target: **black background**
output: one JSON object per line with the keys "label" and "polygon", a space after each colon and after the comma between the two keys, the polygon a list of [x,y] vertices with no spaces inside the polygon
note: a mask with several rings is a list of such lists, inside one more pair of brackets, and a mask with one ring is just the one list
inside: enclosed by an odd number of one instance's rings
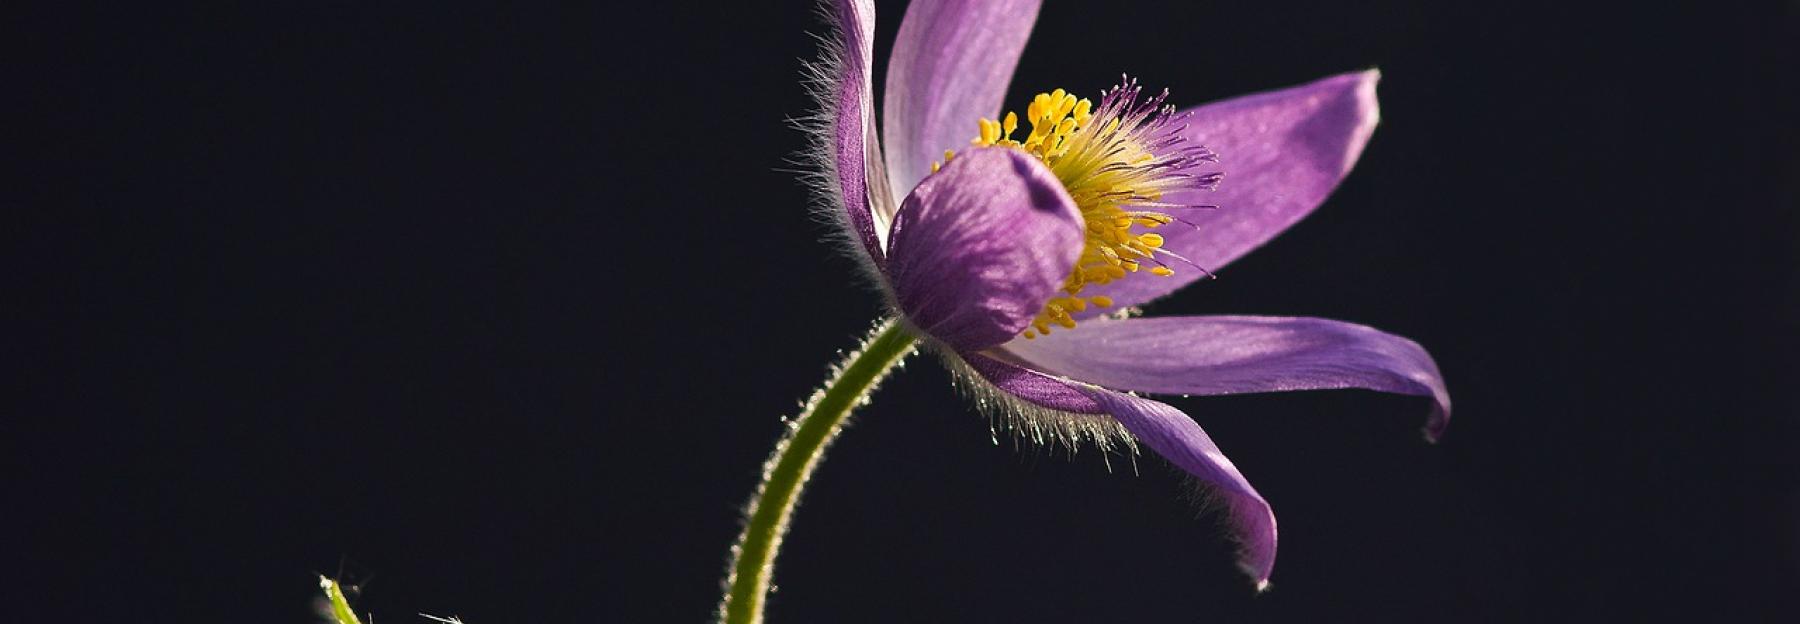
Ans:
{"label": "black background", "polygon": [[[785,161],[805,144],[785,123],[809,109],[797,79],[822,27],[806,2],[691,5],[671,2],[555,10],[306,3],[247,8],[11,10],[6,229],[7,474],[10,612],[32,621],[313,622],[314,573],[344,574],[379,623],[413,622],[419,610],[484,623],[707,621],[742,504],[780,424],[882,309],[806,209],[808,198]],[[1058,85],[1091,95],[1126,70],[1192,104],[1379,65],[1383,121],[1356,170],[1320,212],[1209,282],[1151,307],[1151,314],[1302,314],[1359,321],[1419,340],[1438,357],[1458,407],[1444,444],[1418,441],[1423,401],[1356,391],[1181,400],[1274,505],[1284,530],[1272,591],[1254,596],[1215,527],[1181,498],[1182,479],[1154,457],[1130,463],[995,443],[934,360],[917,358],[864,409],[813,483],[782,557],[771,615],[777,621],[1531,621],[1689,619],[1768,621],[1792,617],[1800,584],[1800,465],[1794,457],[1800,153],[1795,140],[1796,4],[1642,2],[1617,7],[1503,3],[1144,3],[1123,1],[1046,6],[1012,84],[1009,103]],[[886,55],[904,3],[881,1],[877,57]]]}

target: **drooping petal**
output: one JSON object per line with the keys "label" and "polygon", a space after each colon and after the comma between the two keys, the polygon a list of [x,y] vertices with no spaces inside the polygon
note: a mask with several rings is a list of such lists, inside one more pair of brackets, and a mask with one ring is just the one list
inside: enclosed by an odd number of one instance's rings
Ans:
{"label": "drooping petal", "polygon": [[[1158,229],[1165,248],[1213,272],[1273,238],[1321,204],[1355,163],[1377,124],[1379,114],[1375,91],[1380,72],[1371,70],[1339,75],[1291,88],[1230,99],[1191,109],[1182,137],[1206,146],[1218,155],[1219,163],[1194,172],[1223,171],[1226,175],[1215,191],[1183,191],[1164,198],[1167,202],[1218,206],[1210,209],[1182,208],[1169,211],[1196,227],[1175,223]],[[1120,280],[1093,288],[1093,294],[1109,296],[1119,306],[1135,306],[1175,291],[1205,274],[1190,267],[1166,278]],[[1080,317],[1093,317],[1105,312],[1093,308]]]}
{"label": "drooping petal", "polygon": [[1241,545],[1240,563],[1261,587],[1265,586],[1273,565],[1277,541],[1275,520],[1269,506],[1196,423],[1181,411],[1162,403],[1055,377],[1013,363],[979,354],[962,354],[963,361],[993,387],[1031,405],[1078,414],[1104,414],[1110,416],[1141,443],[1202,482],[1224,507],[1231,529]]}
{"label": "drooping petal", "polygon": [[1447,425],[1452,402],[1432,357],[1414,341],[1356,324],[1317,318],[1231,316],[1100,319],[1082,323],[1079,328],[1031,340],[1015,340],[1004,348],[1032,368],[1118,390],[1167,394],[1208,395],[1353,388],[1431,397],[1434,401],[1424,432],[1435,441]]}
{"label": "drooping petal", "polygon": [[886,142],[886,161],[894,198],[902,197],[929,173],[931,162],[942,160],[944,151],[965,149],[976,135],[978,118],[997,119],[1003,98],[1038,13],[1041,0],[914,0],[908,7],[889,60],[883,106],[883,136]]}
{"label": "drooping petal", "polygon": [[825,160],[831,183],[841,202],[845,224],[878,268],[882,261],[882,237],[892,217],[894,198],[887,190],[886,175],[875,130],[872,79],[872,46],[875,22],[872,0],[835,0],[829,7],[828,17],[834,22],[835,50],[827,51],[827,59],[817,67],[823,109],[825,132],[818,145],[826,150]]}
{"label": "drooping petal", "polygon": [[1226,513],[1230,528],[1240,545],[1239,563],[1254,579],[1259,589],[1266,586],[1274,565],[1277,543],[1277,524],[1270,507],[1197,423],[1180,410],[1160,402],[1101,389],[1087,389],[1088,393],[1104,411],[1110,414],[1141,443],[1205,484]]}
{"label": "drooping petal", "polygon": [[1083,246],[1083,222],[1077,208],[1054,176],[1040,161],[1018,150],[997,147],[967,150],[915,188],[896,215],[885,271],[897,305],[915,327],[958,351],[979,350],[1003,343],[1020,333],[1068,277]]}

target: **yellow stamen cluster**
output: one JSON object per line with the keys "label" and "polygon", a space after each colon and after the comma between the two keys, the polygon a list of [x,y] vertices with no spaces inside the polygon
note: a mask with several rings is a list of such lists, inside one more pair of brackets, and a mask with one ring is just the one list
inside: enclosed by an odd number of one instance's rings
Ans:
{"label": "yellow stamen cluster", "polygon": [[1050,333],[1052,325],[1070,329],[1078,325],[1072,315],[1092,305],[1103,308],[1114,305],[1109,296],[1081,296],[1087,286],[1108,283],[1149,267],[1148,272],[1161,277],[1175,273],[1156,257],[1165,241],[1160,234],[1136,231],[1132,228],[1154,229],[1176,220],[1169,214],[1146,209],[1166,206],[1160,202],[1164,192],[1180,187],[1183,179],[1170,175],[1167,161],[1151,151],[1154,108],[1135,107],[1128,96],[1121,104],[1109,97],[1097,115],[1092,102],[1059,89],[1036,95],[1026,110],[1031,129],[1023,141],[1010,138],[1020,125],[1018,115],[1008,112],[1001,121],[981,119],[975,145],[1014,147],[1036,156],[1052,170],[1078,205],[1086,224],[1086,244],[1060,295],[1050,300],[1022,336],[1030,340]]}

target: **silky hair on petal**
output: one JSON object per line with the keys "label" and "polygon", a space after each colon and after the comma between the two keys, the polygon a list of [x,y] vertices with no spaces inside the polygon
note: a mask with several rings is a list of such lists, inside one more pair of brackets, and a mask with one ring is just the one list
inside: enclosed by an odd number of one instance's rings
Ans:
{"label": "silky hair on petal", "polygon": [[[814,10],[829,27],[826,35],[810,34],[819,44],[819,58],[801,61],[801,85],[814,106],[800,117],[789,117],[788,124],[807,138],[805,146],[785,160],[794,167],[791,171],[808,191],[810,217],[826,231],[820,239],[840,254],[853,260],[860,269],[859,276],[866,285],[880,292],[885,283],[873,261],[862,247],[849,220],[848,211],[837,185],[840,180],[834,142],[840,110],[835,94],[848,52],[841,43],[844,26],[832,12],[827,3],[819,3]],[[878,180],[869,179],[866,184],[874,184]]]}
{"label": "silky hair on petal", "polygon": [[1021,448],[1027,443],[1038,447],[1067,449],[1071,457],[1078,452],[1084,443],[1090,443],[1099,450],[1110,471],[1110,454],[1118,450],[1132,459],[1134,474],[1139,451],[1136,439],[1116,420],[1105,414],[1083,414],[1052,409],[1031,403],[993,386],[959,356],[935,348],[950,374],[957,391],[974,404],[980,413],[988,419],[993,442],[998,445],[1001,430],[1009,433],[1016,447]]}

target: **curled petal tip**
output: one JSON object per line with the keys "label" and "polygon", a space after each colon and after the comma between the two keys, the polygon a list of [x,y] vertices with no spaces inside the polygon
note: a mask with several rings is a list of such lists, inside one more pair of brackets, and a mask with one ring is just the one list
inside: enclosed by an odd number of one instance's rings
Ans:
{"label": "curled petal tip", "polygon": [[1356,95],[1359,105],[1367,111],[1367,124],[1371,127],[1379,122],[1379,108],[1376,90],[1382,75],[1379,68],[1371,68],[1358,74],[1358,85],[1356,91]]}
{"label": "curled petal tip", "polygon": [[1273,569],[1278,538],[1277,523],[1270,507],[1202,429],[1184,413],[1166,404],[1128,394],[1095,388],[1083,391],[1145,446],[1195,478],[1223,515],[1227,529],[1239,543],[1237,556],[1240,568],[1253,579],[1259,589],[1265,587]]}
{"label": "curled petal tip", "polygon": [[1433,444],[1441,442],[1448,425],[1449,414],[1447,410],[1441,407],[1434,407],[1422,432],[1426,442]]}
{"label": "curled petal tip", "polygon": [[1355,73],[1358,81],[1360,90],[1367,93],[1372,97],[1375,88],[1382,76],[1381,70],[1377,67],[1371,67],[1371,68]]}
{"label": "curled petal tip", "polygon": [[1350,164],[1354,163],[1380,121],[1380,110],[1377,92],[1377,86],[1381,77],[1381,71],[1375,67],[1352,75],[1356,83],[1352,93],[1356,115],[1360,120],[1352,134],[1354,138],[1345,156],[1347,171]]}
{"label": "curled petal tip", "polygon": [[[1426,442],[1434,444],[1441,442],[1450,422],[1451,412],[1451,405],[1448,392],[1443,383],[1441,373],[1437,372],[1433,361],[1430,375],[1415,380],[1431,389],[1431,397],[1433,404],[1422,430]],[[1423,347],[1418,347],[1420,352],[1424,353]],[[1427,353],[1426,358],[1430,357]]]}

